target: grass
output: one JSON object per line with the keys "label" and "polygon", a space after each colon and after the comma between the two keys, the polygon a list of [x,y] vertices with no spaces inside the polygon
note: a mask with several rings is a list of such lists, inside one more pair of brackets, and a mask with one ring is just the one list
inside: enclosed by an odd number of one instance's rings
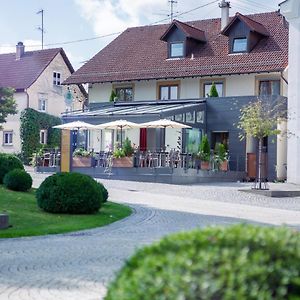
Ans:
{"label": "grass", "polygon": [[10,191],[0,185],[0,213],[4,212],[8,213],[11,227],[0,231],[0,238],[9,238],[27,236],[32,236],[63,233],[87,229],[104,226],[111,223],[126,217],[130,215],[132,211],[129,207],[111,202],[108,202],[103,205],[98,213],[91,215],[79,215],[57,214],[53,214],[45,212],[39,209],[36,202],[35,193],[35,189],[25,193]]}

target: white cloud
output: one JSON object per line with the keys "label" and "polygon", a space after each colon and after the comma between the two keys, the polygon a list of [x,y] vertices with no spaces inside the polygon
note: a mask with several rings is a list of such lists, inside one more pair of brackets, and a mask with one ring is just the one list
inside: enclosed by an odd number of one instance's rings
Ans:
{"label": "white cloud", "polygon": [[[40,50],[41,48],[41,42],[40,40],[36,40],[26,39],[28,40],[24,40],[23,43],[25,46],[25,51]],[[0,54],[7,53],[12,53],[16,52],[16,45],[10,44],[1,44],[0,47]],[[26,47],[27,45],[27,49]]]}

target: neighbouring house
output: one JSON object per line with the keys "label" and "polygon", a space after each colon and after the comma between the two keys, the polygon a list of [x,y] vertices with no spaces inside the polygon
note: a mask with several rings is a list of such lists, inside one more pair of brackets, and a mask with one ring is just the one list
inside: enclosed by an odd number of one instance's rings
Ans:
{"label": "neighbouring house", "polygon": [[[14,97],[17,103],[18,114],[7,117],[7,122],[2,124],[2,128],[0,132],[0,152],[17,153],[21,153],[20,124],[20,116],[22,111],[27,108],[31,108],[40,112],[55,116],[59,116],[67,110],[71,111],[81,109],[85,103],[87,95],[82,85],[78,84],[67,87],[61,85],[62,82],[74,72],[73,68],[63,49],[59,48],[33,51],[25,51],[25,45],[20,41],[16,46],[16,53],[0,54],[0,86],[13,88],[15,90]],[[40,144],[47,144],[47,132],[41,128],[40,137]]]}
{"label": "neighbouring house", "polygon": [[[251,137],[241,142],[236,124],[242,106],[260,97],[264,99],[274,99],[287,96],[288,36],[288,24],[280,12],[271,12],[249,15],[237,13],[233,17],[229,17],[229,3],[223,0],[220,4],[222,18],[187,22],[175,20],[170,24],[137,27],[126,30],[65,81],[66,85],[87,83],[89,87],[89,109],[84,112],[67,113],[63,117],[65,123],[77,119],[96,124],[118,119],[125,119],[139,123],[162,118],[168,118],[190,125],[192,129],[177,130],[173,129],[137,129],[124,132],[141,150],[158,150],[164,147],[169,151],[174,148],[184,152],[197,152],[200,141],[204,134],[208,135],[212,150],[218,141],[223,143],[228,147],[230,158],[230,169],[236,171],[255,170],[255,166],[249,165],[249,160],[255,165],[256,143]],[[277,178],[283,179],[286,175],[286,136],[282,136],[266,138],[264,144],[270,180]],[[90,132],[89,146],[97,151],[106,149],[120,139],[120,133],[115,135],[109,131],[101,132],[101,139],[98,132]],[[214,82],[219,97],[207,97]],[[116,95],[115,101],[108,103],[113,90]]]}

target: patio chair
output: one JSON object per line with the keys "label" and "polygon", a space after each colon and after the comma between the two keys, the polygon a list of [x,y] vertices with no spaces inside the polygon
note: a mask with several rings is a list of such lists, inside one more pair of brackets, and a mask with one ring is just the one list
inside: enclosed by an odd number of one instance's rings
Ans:
{"label": "patio chair", "polygon": [[43,163],[43,167],[48,166],[50,166],[51,156],[50,152],[46,152],[48,153],[44,153],[42,163]]}

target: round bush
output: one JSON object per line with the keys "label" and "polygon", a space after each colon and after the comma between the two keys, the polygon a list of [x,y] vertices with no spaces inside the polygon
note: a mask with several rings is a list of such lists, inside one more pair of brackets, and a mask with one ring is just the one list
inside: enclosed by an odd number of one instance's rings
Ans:
{"label": "round bush", "polygon": [[102,192],[103,199],[103,203],[107,202],[109,194],[108,195],[108,190],[106,189],[102,183],[97,183],[100,185]]}
{"label": "round bush", "polygon": [[183,299],[195,300],[202,299],[236,299],[240,300],[275,299],[299,299],[300,291],[300,233],[286,228],[274,228],[239,225],[225,228],[210,228],[169,236],[155,244],[139,250],[125,265],[114,282],[110,286],[105,300],[136,300],[141,299],[145,300],[162,299],[166,300]]}
{"label": "round bush", "polygon": [[3,183],[3,179],[6,173],[7,173],[12,170],[16,169],[20,169],[24,170],[24,167],[21,161],[17,156],[10,154],[0,153],[0,184]]}
{"label": "round bush", "polygon": [[6,188],[16,191],[26,191],[30,189],[32,185],[32,179],[30,175],[26,171],[19,169],[15,169],[9,172],[4,176],[3,183]]}
{"label": "round bush", "polygon": [[94,179],[87,175],[76,173],[57,173],[45,179],[36,192],[37,203],[40,208],[48,212],[57,213],[84,214],[89,214],[96,213],[100,208],[103,201],[102,190],[99,184]]}

